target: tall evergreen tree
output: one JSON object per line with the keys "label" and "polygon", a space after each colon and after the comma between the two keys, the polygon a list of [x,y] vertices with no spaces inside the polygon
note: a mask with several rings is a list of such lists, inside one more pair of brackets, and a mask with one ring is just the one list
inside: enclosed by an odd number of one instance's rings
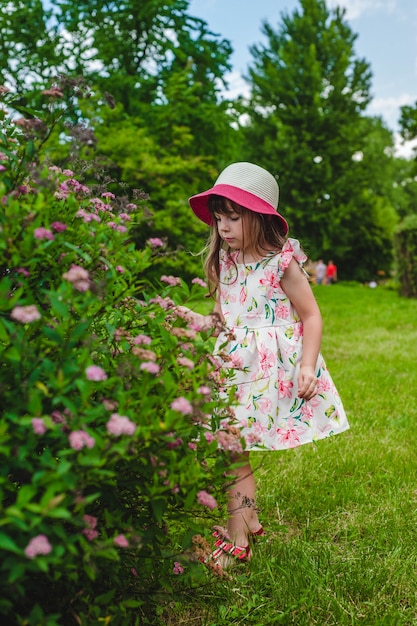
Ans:
{"label": "tall evergreen tree", "polygon": [[[367,61],[355,57],[354,46],[356,36],[345,21],[343,9],[328,10],[324,0],[300,0],[300,7],[291,15],[283,14],[281,27],[276,31],[266,22],[262,27],[268,43],[252,47],[253,63],[250,69],[249,79],[252,91],[248,109],[249,122],[244,130],[247,141],[247,158],[253,159],[269,169],[279,178],[282,210],[289,220],[292,233],[301,238],[310,256],[314,258],[325,256],[335,258],[340,266],[342,277],[370,278],[374,275],[383,259],[388,266],[391,257],[381,253],[391,246],[392,208],[369,191],[369,176],[362,173],[370,161],[365,157],[370,146],[367,135],[375,130],[363,114],[370,101],[371,71]],[[390,133],[386,131],[385,146],[381,145],[379,156],[383,162],[390,158],[384,151],[384,147],[392,145]],[[389,226],[384,224],[384,210],[389,212]]]}

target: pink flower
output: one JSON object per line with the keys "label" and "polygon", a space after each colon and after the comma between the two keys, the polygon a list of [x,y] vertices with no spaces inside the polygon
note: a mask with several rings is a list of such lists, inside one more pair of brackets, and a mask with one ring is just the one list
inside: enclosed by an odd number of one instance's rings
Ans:
{"label": "pink flower", "polygon": [[170,276],[163,275],[160,279],[161,281],[166,283],[171,286],[179,286],[181,285],[181,281],[180,278],[176,277],[170,275]]}
{"label": "pink flower", "polygon": [[302,436],[306,430],[306,427],[300,425],[296,425],[294,419],[295,418],[290,417],[287,422],[287,428],[277,428],[276,433],[277,431],[279,443],[289,448],[298,446],[300,442],[300,436]]}
{"label": "pink flower", "polygon": [[51,240],[55,239],[53,234],[50,230],[43,227],[39,227],[34,230],[34,237],[39,240],[48,239],[46,240]]}
{"label": "pink flower", "polygon": [[85,447],[89,448],[93,448],[95,444],[95,440],[86,432],[82,430],[78,430],[76,431],[72,431],[69,435],[69,441],[71,448],[78,451]]}
{"label": "pink flower", "polygon": [[32,421],[32,425],[34,433],[38,435],[43,435],[46,431],[47,429],[44,423],[44,422],[43,418],[33,418]]}
{"label": "pink flower", "polygon": [[93,365],[86,368],[86,376],[88,380],[95,381],[103,381],[107,379],[107,375],[105,371],[100,367],[95,365]]}
{"label": "pink flower", "polygon": [[158,374],[160,370],[160,369],[159,365],[151,361],[147,362],[144,362],[140,364],[140,370],[150,372],[148,373],[154,374]]}
{"label": "pink flower", "polygon": [[26,547],[24,552],[27,558],[33,559],[38,555],[46,555],[50,553],[52,549],[52,547],[48,539],[43,533],[32,538],[29,543]]}
{"label": "pink flower", "polygon": [[197,284],[201,286],[202,287],[207,287],[207,283],[201,279],[197,277],[191,280],[192,284]]}
{"label": "pink flower", "polygon": [[128,435],[133,435],[136,430],[136,424],[129,419],[129,418],[125,416],[121,416],[117,413],[113,413],[106,425],[108,433],[118,436],[125,434]]}
{"label": "pink flower", "polygon": [[124,534],[120,534],[114,538],[114,544],[119,547],[124,548],[125,548],[129,547],[129,543],[127,539]]}
{"label": "pink flower", "polygon": [[138,576],[138,574],[135,568],[133,567],[132,566],[131,571],[132,575],[136,577]]}
{"label": "pink flower", "polygon": [[172,409],[177,411],[183,414],[183,415],[192,414],[193,412],[193,408],[191,404],[187,399],[183,397],[180,397],[176,399],[170,405]]}
{"label": "pink flower", "polygon": [[177,359],[177,363],[182,366],[184,366],[191,370],[194,368],[194,364],[195,365],[193,361],[185,357],[178,357]]}
{"label": "pink flower", "polygon": [[174,574],[179,575],[184,573],[184,569],[179,562],[175,561],[174,563],[173,572]]}
{"label": "pink flower", "polygon": [[286,397],[291,398],[292,393],[292,389],[294,385],[292,381],[285,378],[285,372],[280,369],[278,373],[278,399],[282,399]]}
{"label": "pink flower", "polygon": [[22,323],[30,323],[40,319],[41,315],[38,310],[36,305],[28,305],[26,306],[17,306],[12,310],[11,315],[13,319]]}
{"label": "pink flower", "polygon": [[52,97],[58,98],[62,98],[63,97],[63,93],[59,88],[55,87],[50,87],[52,88],[41,91],[42,95],[46,95]]}
{"label": "pink flower", "polygon": [[155,303],[159,305],[162,309],[166,310],[171,308],[175,306],[173,300],[167,297],[163,298],[161,296],[157,295],[154,299],[150,299],[149,303]]}
{"label": "pink flower", "polygon": [[84,522],[85,522],[87,527],[91,529],[95,529],[97,525],[97,519],[96,517],[91,515],[85,514],[83,517]]}
{"label": "pink flower", "polygon": [[211,394],[211,390],[208,386],[202,385],[204,386],[200,386],[197,391],[201,394],[204,395],[209,395]]}
{"label": "pink flower", "polygon": [[211,510],[215,509],[217,506],[217,502],[215,498],[205,491],[203,490],[202,490],[198,492],[197,496],[198,502],[204,506],[205,506]]}
{"label": "pink flower", "polygon": [[83,268],[74,264],[73,264],[68,272],[65,272],[62,276],[64,279],[73,284],[74,288],[81,292],[84,292],[88,290],[90,285],[89,280],[89,272]]}
{"label": "pink flower", "polygon": [[30,276],[30,272],[25,268],[18,268],[17,271],[17,273],[21,274],[26,277],[28,277]]}
{"label": "pink flower", "polygon": [[144,345],[150,345],[152,340],[151,337],[148,336],[143,334],[140,334],[136,336],[132,340],[134,344],[139,345],[143,344]]}
{"label": "pink flower", "polygon": [[210,432],[205,432],[204,435],[207,442],[208,443],[210,444],[215,438],[215,436]]}
{"label": "pink flower", "polygon": [[113,199],[115,199],[115,195],[111,192],[104,192],[100,195],[104,198]]}
{"label": "pink flower", "polygon": [[89,541],[93,541],[94,539],[98,537],[99,534],[98,531],[87,528],[85,529],[83,529],[82,534],[84,534]]}
{"label": "pink flower", "polygon": [[116,271],[118,271],[120,273],[124,273],[125,271],[125,270],[122,266],[118,265],[116,267]]}
{"label": "pink flower", "polygon": [[195,451],[197,448],[197,446],[195,442],[189,442],[188,444],[188,448],[191,450]]}
{"label": "pink flower", "polygon": [[153,247],[161,247],[165,244],[164,243],[160,238],[154,237],[156,238],[150,238],[148,241],[149,244]]}
{"label": "pink flower", "polygon": [[65,223],[58,221],[56,221],[51,224],[51,228],[57,232],[62,232],[66,230],[67,229],[67,225]]}

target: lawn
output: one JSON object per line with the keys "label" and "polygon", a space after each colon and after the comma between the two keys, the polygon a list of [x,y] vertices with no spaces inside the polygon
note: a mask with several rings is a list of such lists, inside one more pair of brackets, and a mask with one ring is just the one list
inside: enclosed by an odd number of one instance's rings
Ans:
{"label": "lawn", "polygon": [[266,535],[257,542],[251,563],[234,567],[229,580],[213,580],[208,576],[206,585],[170,607],[163,617],[168,625],[224,626],[231,624],[262,626],[278,624],[305,626],[383,625],[394,626],[417,624],[417,376],[417,301],[400,298],[396,292],[380,287],[372,289],[363,286],[337,284],[332,287],[314,287],[324,320],[323,353],[344,402],[351,428],[348,432],[318,443],[283,452],[251,453],[259,487],[258,500]]}

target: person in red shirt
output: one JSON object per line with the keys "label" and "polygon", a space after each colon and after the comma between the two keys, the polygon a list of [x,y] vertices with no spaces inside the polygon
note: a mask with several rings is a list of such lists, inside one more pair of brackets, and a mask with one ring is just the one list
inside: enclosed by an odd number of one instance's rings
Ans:
{"label": "person in red shirt", "polygon": [[326,271],[326,284],[330,285],[337,281],[337,268],[335,264],[334,264],[332,260],[329,260]]}

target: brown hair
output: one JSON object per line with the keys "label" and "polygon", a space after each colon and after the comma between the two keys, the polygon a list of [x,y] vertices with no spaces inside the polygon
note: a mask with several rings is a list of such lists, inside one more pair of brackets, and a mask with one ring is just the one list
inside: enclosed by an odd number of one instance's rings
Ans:
{"label": "brown hair", "polygon": [[[283,229],[282,223],[272,215],[256,213],[221,196],[213,195],[208,198],[208,207],[213,219],[215,214],[226,214],[236,213],[242,216],[243,226],[244,247],[249,255],[262,259],[268,251],[281,251],[286,239],[286,234]],[[207,249],[207,255],[205,263],[205,270],[209,285],[210,295],[215,295],[220,282],[220,250],[224,249],[235,266],[237,275],[237,267],[231,255],[232,249],[221,239],[216,224],[212,230]]]}

